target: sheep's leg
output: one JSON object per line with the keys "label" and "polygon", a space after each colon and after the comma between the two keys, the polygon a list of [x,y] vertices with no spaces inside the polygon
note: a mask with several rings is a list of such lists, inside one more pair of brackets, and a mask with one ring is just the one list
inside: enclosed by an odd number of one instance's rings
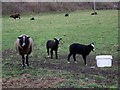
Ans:
{"label": "sheep's leg", "polygon": [[53,50],[51,50],[51,59],[53,59]]}
{"label": "sheep's leg", "polygon": [[28,58],[28,54],[26,57],[26,63],[28,67],[29,65]]}
{"label": "sheep's leg", "polygon": [[77,63],[76,58],[76,56],[75,58],[76,54],[73,54],[73,58],[75,63]]}
{"label": "sheep's leg", "polygon": [[25,66],[25,58],[23,54],[22,56],[22,63],[23,69]]}
{"label": "sheep's leg", "polygon": [[47,46],[47,52],[49,58],[49,48]]}
{"label": "sheep's leg", "polygon": [[56,57],[56,59],[58,59],[57,50],[55,51]]}
{"label": "sheep's leg", "polygon": [[72,54],[70,53],[68,56],[68,60],[67,58],[68,63],[70,63],[70,58]]}
{"label": "sheep's leg", "polygon": [[86,61],[86,57],[87,56],[83,55],[82,56],[84,60],[84,63],[87,67]]}

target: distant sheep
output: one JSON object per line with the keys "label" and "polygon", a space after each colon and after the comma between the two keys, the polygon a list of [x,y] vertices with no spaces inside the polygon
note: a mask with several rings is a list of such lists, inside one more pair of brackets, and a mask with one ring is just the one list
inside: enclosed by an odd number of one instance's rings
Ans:
{"label": "distant sheep", "polygon": [[53,51],[55,51],[56,56],[56,60],[58,57],[57,53],[58,49],[58,46],[61,39],[62,41],[62,38],[58,39],[54,38],[54,40],[48,40],[46,44],[47,52],[49,57],[49,49],[51,49],[50,53],[51,51],[51,59],[53,59]]}
{"label": "distant sheep", "polygon": [[82,56],[84,60],[84,64],[87,65],[86,62],[86,56],[89,55],[90,52],[93,51],[94,51],[94,44],[92,43],[88,45],[85,45],[77,43],[74,43],[70,45],[69,49],[70,53],[69,53],[68,57],[67,61],[68,59],[68,63],[70,63],[70,58],[72,54],[75,62],[76,64],[77,62],[75,57],[77,53],[78,54],[82,55]]}
{"label": "distant sheep", "polygon": [[93,12],[93,13],[90,14],[92,15],[97,15],[97,12]]}
{"label": "distant sheep", "polygon": [[29,19],[31,20],[35,20],[34,16],[33,18]]}
{"label": "distant sheep", "polygon": [[[24,34],[20,36],[19,36],[16,41],[15,46],[16,44],[16,49],[18,52],[22,57],[22,63],[23,69],[25,66],[25,62],[27,66],[29,66],[28,57],[28,55],[30,55],[32,51],[33,45],[33,43],[32,38]],[[25,58],[25,54],[26,56],[26,61]]]}
{"label": "distant sheep", "polygon": [[10,15],[10,17],[15,19],[18,18],[20,19],[20,14],[17,13],[17,14]]}
{"label": "distant sheep", "polygon": [[68,12],[66,15],[65,13],[65,17],[69,16]]}

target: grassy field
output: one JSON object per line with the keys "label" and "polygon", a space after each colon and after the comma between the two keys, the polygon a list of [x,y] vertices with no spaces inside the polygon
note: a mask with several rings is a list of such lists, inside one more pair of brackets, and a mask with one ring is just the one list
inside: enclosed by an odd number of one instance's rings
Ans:
{"label": "grassy field", "polygon": [[[49,85],[45,87],[56,87],[60,88],[62,87],[67,88],[65,87],[86,88],[91,88],[95,87],[104,88],[117,88],[117,61],[118,33],[118,11],[116,10],[105,10],[97,11],[98,13],[99,14],[94,16],[90,15],[92,11],[88,10],[80,10],[82,11],[69,12],[70,16],[68,17],[64,17],[64,13],[50,13],[32,14],[27,14],[21,15],[21,19],[19,20],[15,20],[11,18],[8,17],[10,16],[3,16],[2,21],[2,41],[3,63],[3,69],[2,67],[3,78],[6,81],[10,79],[11,78],[19,78],[23,76],[21,75],[28,74],[29,74],[32,79],[35,78],[45,78],[49,77],[51,78],[55,77],[57,78],[61,78],[61,82],[56,83],[49,86]],[[14,43],[17,37],[22,34],[27,34],[33,38],[34,44],[34,48],[32,53],[30,56],[30,64],[31,66],[23,70],[20,63],[21,63],[21,57],[16,54],[14,47]],[[71,64],[67,64],[67,56],[69,52],[68,50],[68,46],[73,43],[76,42],[84,44],[95,43],[95,45],[96,51],[91,53],[87,61],[88,65],[88,66],[85,67],[82,59],[81,56],[77,56],[78,64],[74,64],[72,57],[71,60]],[[45,44],[48,39],[53,39],[54,37],[61,38],[62,38],[62,40],[60,44],[59,53],[59,58],[57,61],[56,59],[50,60],[52,59],[45,57],[47,56]],[[113,66],[110,68],[97,68],[96,65],[95,56],[101,54],[110,54],[112,55],[114,59]],[[35,18],[34,22],[29,19],[34,16]],[[94,69],[89,68],[92,66],[96,66],[95,67]],[[113,76],[115,73],[115,77]]]}

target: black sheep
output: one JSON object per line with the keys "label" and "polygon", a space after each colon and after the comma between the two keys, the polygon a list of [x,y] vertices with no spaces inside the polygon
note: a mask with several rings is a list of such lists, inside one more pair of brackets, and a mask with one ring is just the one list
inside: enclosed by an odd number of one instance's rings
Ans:
{"label": "black sheep", "polygon": [[65,17],[69,16],[68,12],[66,15],[65,13]]}
{"label": "black sheep", "polygon": [[97,15],[97,12],[93,12],[93,13],[90,14],[92,15]]}
{"label": "black sheep", "polygon": [[97,14],[97,12],[93,12],[96,14]]}
{"label": "black sheep", "polygon": [[34,16],[33,18],[29,19],[31,20],[35,20]]}
{"label": "black sheep", "polygon": [[49,57],[49,49],[51,49],[50,53],[51,51],[51,60],[53,57],[53,51],[55,51],[56,57],[57,60],[58,56],[57,57],[58,46],[61,39],[62,41],[62,38],[58,39],[54,38],[54,40],[48,40],[46,44],[47,52]]}
{"label": "black sheep", "polygon": [[21,14],[18,13],[10,15],[10,17],[15,19],[18,18],[20,19],[20,15]]}
{"label": "black sheep", "polygon": [[82,55],[82,56],[84,60],[85,66],[86,64],[86,56],[89,55],[90,52],[93,51],[94,51],[94,44],[92,43],[88,45],[85,45],[77,43],[74,43],[70,45],[69,50],[70,52],[68,56],[68,63],[70,63],[70,58],[72,54],[75,62],[76,64],[77,62],[75,57],[77,53],[78,54]]}

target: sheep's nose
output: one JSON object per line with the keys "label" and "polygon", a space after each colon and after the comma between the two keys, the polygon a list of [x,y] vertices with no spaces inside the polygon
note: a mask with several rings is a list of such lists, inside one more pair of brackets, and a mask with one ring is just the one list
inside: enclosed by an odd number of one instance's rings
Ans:
{"label": "sheep's nose", "polygon": [[25,44],[25,43],[23,43],[22,45],[24,48]]}

